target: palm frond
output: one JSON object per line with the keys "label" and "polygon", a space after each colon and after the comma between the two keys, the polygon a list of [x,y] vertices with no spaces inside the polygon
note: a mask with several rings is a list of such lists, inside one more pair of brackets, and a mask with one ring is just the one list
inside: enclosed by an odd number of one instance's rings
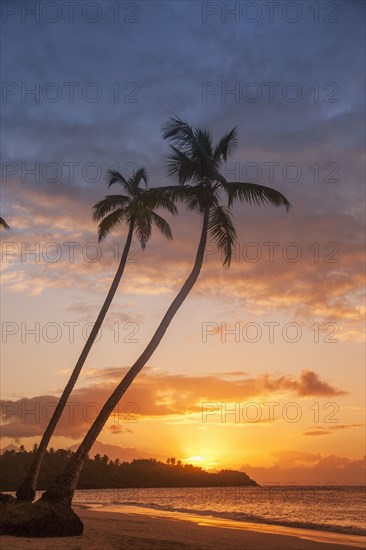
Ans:
{"label": "palm frond", "polygon": [[130,179],[134,181],[137,185],[138,186],[142,179],[144,182],[146,187],[147,187],[148,179],[148,177],[146,169],[143,167],[139,167],[141,168],[137,169],[133,176]]}
{"label": "palm frond", "polygon": [[232,217],[229,209],[222,206],[216,206],[211,209],[208,228],[209,234],[216,242],[220,250],[222,250],[224,257],[223,265],[228,267],[229,269],[231,261],[233,247],[237,238],[236,231],[232,221]]}
{"label": "palm frond", "polygon": [[235,126],[231,131],[224,135],[216,145],[214,151],[213,156],[216,161],[224,160],[226,163],[228,155],[232,152],[233,148],[237,146],[238,142],[238,130]]}
{"label": "palm frond", "polygon": [[5,229],[10,230],[10,227],[6,222],[4,218],[0,217],[0,226],[4,228]]}
{"label": "palm frond", "polygon": [[214,170],[211,175],[212,181],[216,182],[223,186],[224,186],[228,183],[225,177],[216,170]]}
{"label": "palm frond", "polygon": [[128,186],[127,181],[122,174],[115,170],[108,170],[109,180],[108,188],[109,187],[115,183],[119,183],[126,188],[127,184]]}
{"label": "palm frond", "polygon": [[184,186],[171,185],[173,186],[164,186],[152,188],[147,191],[148,194],[153,194],[157,192],[158,196],[162,193],[163,196],[171,201],[175,204],[179,201],[185,202],[188,197],[196,193],[196,187],[188,184]]}
{"label": "palm frond", "polygon": [[93,217],[92,215],[94,221],[98,221],[106,215],[113,210],[117,208],[126,208],[131,203],[131,199],[129,197],[122,195],[108,195],[103,199],[101,200],[93,206]]}
{"label": "palm frond", "polygon": [[192,211],[197,211],[202,212],[202,203],[199,198],[200,197],[196,194],[192,194],[192,195],[187,197],[184,201],[187,208]]}
{"label": "palm frond", "polygon": [[189,185],[186,185],[182,187],[177,187],[176,197],[183,202],[183,203],[189,210],[202,212],[205,204],[205,190],[202,184],[193,186]]}
{"label": "palm frond", "polygon": [[167,156],[168,175],[172,175],[178,173],[179,184],[183,185],[193,179],[197,172],[197,165],[187,156],[188,155],[174,146],[170,145],[171,153]]}
{"label": "palm frond", "polygon": [[172,240],[173,239],[170,226],[168,222],[163,218],[157,214],[155,212],[151,211],[151,217],[152,221],[163,235],[168,239]]}
{"label": "palm frond", "polygon": [[195,137],[195,146],[196,152],[201,158],[202,156],[208,160],[212,158],[213,153],[212,148],[212,138],[209,132],[201,129],[197,129],[194,133]]}
{"label": "palm frond", "polygon": [[189,124],[178,117],[170,117],[167,123],[163,126],[162,130],[163,138],[168,139],[174,144],[178,147],[182,147],[184,148],[190,145],[194,140],[194,133],[192,128]]}
{"label": "palm frond", "polygon": [[144,206],[152,210],[160,208],[166,210],[173,215],[177,214],[178,211],[175,202],[178,200],[173,198],[172,199],[170,190],[165,191],[166,187],[162,187],[158,188],[151,188],[145,191],[141,198]]}
{"label": "palm frond", "polygon": [[287,211],[291,208],[291,204],[284,195],[278,191],[272,188],[254,183],[236,182],[228,182],[223,185],[228,197],[228,205],[230,208],[235,200],[239,200],[242,202],[246,202],[251,205],[261,206],[264,205],[272,205],[278,207],[285,206]]}
{"label": "palm frond", "polygon": [[119,208],[102,219],[98,227],[98,240],[99,242],[105,238],[113,228],[116,225],[126,218],[126,212],[123,208]]}
{"label": "palm frond", "polygon": [[136,229],[136,234],[139,241],[142,249],[145,249],[147,243],[151,236],[152,228],[152,217],[150,212],[144,212],[144,214],[136,217],[135,225]]}

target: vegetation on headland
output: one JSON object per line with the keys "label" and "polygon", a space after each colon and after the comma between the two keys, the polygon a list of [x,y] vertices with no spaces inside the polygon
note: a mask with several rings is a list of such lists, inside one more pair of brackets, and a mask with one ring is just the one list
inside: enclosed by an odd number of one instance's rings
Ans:
{"label": "vegetation on headland", "polygon": [[[165,464],[155,459],[138,459],[131,462],[122,462],[118,459],[112,460],[106,455],[95,454],[94,458],[87,459],[82,470],[77,487],[79,489],[131,488],[185,487],[253,485],[257,486],[256,482],[251,479],[243,472],[232,470],[222,470],[216,473],[210,473],[199,467],[184,463],[173,458],[169,458]],[[18,451],[12,450],[6,450],[0,457],[0,491],[15,491],[19,485],[19,481],[24,477],[37,449],[36,445],[32,451],[26,451],[22,446]],[[38,491],[46,489],[61,472],[73,453],[69,450],[60,449],[56,450],[51,448],[46,454],[40,473],[37,487]]]}

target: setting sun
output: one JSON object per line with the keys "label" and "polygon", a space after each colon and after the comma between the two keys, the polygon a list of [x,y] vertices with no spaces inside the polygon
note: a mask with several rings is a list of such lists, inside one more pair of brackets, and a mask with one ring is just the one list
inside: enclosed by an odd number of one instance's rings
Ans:
{"label": "setting sun", "polygon": [[192,456],[194,457],[190,457],[185,460],[187,462],[202,462],[203,460],[201,456]]}
{"label": "setting sun", "polygon": [[183,459],[183,462],[187,464],[191,464],[199,466],[205,469],[213,469],[217,466],[218,462],[216,458],[216,452],[210,452],[209,449],[205,449],[205,453],[203,456],[197,455],[192,456]]}

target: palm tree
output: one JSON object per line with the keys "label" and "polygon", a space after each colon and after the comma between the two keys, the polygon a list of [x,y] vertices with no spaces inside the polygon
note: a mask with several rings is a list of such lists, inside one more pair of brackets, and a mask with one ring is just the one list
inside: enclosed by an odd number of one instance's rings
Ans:
{"label": "palm tree", "polygon": [[[166,194],[173,199],[181,198],[190,210],[199,212],[203,218],[201,235],[193,268],[178,294],[168,309],[152,338],[143,352],[121,381],[104,405],[76,452],[52,487],[42,495],[41,501],[71,503],[81,469],[90,449],[119,401],[158,346],[174,316],[195,284],[201,270],[208,235],[214,239],[224,254],[224,265],[230,266],[232,251],[236,238],[236,233],[229,208],[236,199],[250,204],[261,205],[270,204],[278,207],[285,206],[288,210],[291,204],[279,191],[263,186],[254,184],[229,182],[220,174],[219,169],[237,142],[237,129],[233,128],[214,145],[211,136],[207,131],[193,128],[179,118],[172,118],[163,129],[163,137],[170,140],[170,154],[168,158],[169,174],[178,174],[180,186],[171,186],[164,188]],[[229,207],[224,207],[219,201],[225,196]]]}
{"label": "palm tree", "polygon": [[94,205],[93,219],[97,221],[101,220],[98,229],[99,242],[105,238],[116,225],[124,221],[129,228],[122,256],[116,273],[106,298],[91,332],[46,429],[30,467],[22,484],[17,491],[16,495],[19,500],[34,500],[37,481],[41,465],[51,437],[65,407],[66,403],[75,384],[116,292],[123,274],[128,256],[134,231],[139,241],[142,249],[144,249],[151,235],[153,223],[166,238],[173,239],[169,224],[153,210],[163,208],[174,214],[178,211],[171,199],[164,197],[163,193],[155,190],[144,189],[141,185],[142,181],[147,185],[147,174],[145,168],[139,168],[131,178],[126,180],[118,171],[109,171],[110,178],[109,187],[117,182],[122,186],[124,195],[109,195]]}
{"label": "palm tree", "polygon": [[10,227],[9,226],[4,219],[0,215],[0,227],[4,228],[5,229],[10,230]]}

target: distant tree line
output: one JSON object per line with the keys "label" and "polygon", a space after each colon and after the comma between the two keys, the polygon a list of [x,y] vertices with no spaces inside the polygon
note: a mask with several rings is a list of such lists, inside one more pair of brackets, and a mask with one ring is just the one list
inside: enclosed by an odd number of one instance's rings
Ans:
{"label": "distant tree line", "polygon": [[[118,459],[112,460],[106,455],[95,454],[94,458],[87,459],[82,470],[77,487],[79,489],[128,488],[189,487],[214,486],[258,485],[252,480],[245,473],[233,470],[222,470],[217,473],[210,473],[199,467],[183,463],[171,456],[165,463],[152,459],[138,459],[131,462],[122,462]],[[36,444],[32,451],[26,451],[22,445],[18,451],[12,450],[6,450],[0,457],[0,491],[15,491],[24,477],[37,449]],[[73,454],[70,450],[50,448],[46,453],[38,481],[37,490],[45,490],[63,470],[66,464]]]}

